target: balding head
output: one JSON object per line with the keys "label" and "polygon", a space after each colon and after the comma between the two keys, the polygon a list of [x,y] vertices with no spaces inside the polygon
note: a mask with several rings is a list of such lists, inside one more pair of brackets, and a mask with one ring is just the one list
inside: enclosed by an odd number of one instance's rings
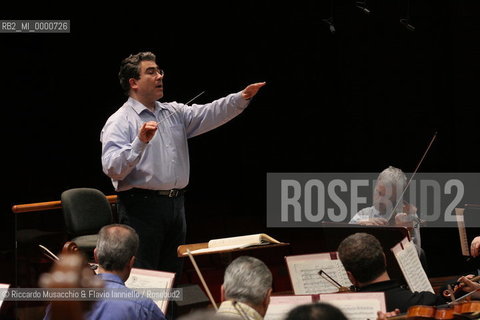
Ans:
{"label": "balding head", "polygon": [[111,224],[103,227],[99,232],[99,237],[97,241],[96,251],[95,252],[98,264],[105,270],[110,271],[121,271],[127,266],[131,259],[137,252],[139,244],[139,239],[137,234],[134,229],[126,225],[116,224]]}

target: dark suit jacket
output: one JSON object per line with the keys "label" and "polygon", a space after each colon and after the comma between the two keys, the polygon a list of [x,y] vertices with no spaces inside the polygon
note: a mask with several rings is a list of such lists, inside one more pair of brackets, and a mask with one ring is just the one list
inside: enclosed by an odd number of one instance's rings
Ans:
{"label": "dark suit jacket", "polygon": [[358,289],[359,292],[384,292],[385,294],[386,306],[387,312],[392,311],[396,308],[400,309],[401,313],[405,313],[410,306],[419,305],[435,306],[445,304],[447,301],[442,296],[436,295],[430,292],[413,292],[401,286],[395,280],[385,281],[371,284]]}

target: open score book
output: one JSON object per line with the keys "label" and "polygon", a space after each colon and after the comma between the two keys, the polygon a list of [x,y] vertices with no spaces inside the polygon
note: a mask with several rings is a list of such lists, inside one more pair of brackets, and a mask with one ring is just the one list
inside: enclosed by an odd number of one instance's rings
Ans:
{"label": "open score book", "polygon": [[[132,268],[130,275],[125,284],[128,288],[141,292],[143,291],[138,289],[154,289],[165,290],[165,294],[163,299],[153,299],[154,301],[165,315],[168,305],[168,290],[172,289],[173,284],[175,276],[175,273],[170,272],[166,272],[146,269]],[[159,292],[159,296],[161,296],[162,292]]]}
{"label": "open score book", "polygon": [[339,287],[318,273],[322,270],[336,281],[342,286],[349,288],[352,284],[349,279],[344,267],[337,255],[337,252],[327,252],[321,253],[301,255],[294,255],[285,257],[292,285],[295,295],[330,293],[337,292]]}
{"label": "open score book", "polygon": [[[191,251],[192,254],[204,253],[209,252],[215,252],[234,249],[238,249],[245,248],[253,246],[265,245],[270,244],[277,244],[281,243],[277,240],[264,233],[259,233],[261,234],[256,234],[224,238],[217,239],[213,239],[208,242],[208,247]],[[183,254],[186,255],[186,253]]]}

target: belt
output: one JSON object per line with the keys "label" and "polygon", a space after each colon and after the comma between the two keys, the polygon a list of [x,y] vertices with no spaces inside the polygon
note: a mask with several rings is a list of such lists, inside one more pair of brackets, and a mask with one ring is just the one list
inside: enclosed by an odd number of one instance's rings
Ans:
{"label": "belt", "polygon": [[186,192],[186,189],[181,189],[161,190],[155,190],[136,188],[132,188],[132,189],[120,192],[120,193],[127,194],[134,194],[151,195],[162,196],[166,196],[170,198],[175,198],[182,195]]}

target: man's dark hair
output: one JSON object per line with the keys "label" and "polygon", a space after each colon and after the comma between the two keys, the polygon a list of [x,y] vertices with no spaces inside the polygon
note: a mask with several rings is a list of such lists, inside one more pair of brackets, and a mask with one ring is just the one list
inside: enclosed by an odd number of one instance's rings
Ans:
{"label": "man's dark hair", "polygon": [[119,271],[123,270],[130,260],[137,252],[139,244],[139,238],[134,229],[126,225],[118,224],[112,224],[103,227],[99,232],[96,248],[96,255],[100,266],[108,271]]}
{"label": "man's dark hair", "polygon": [[291,310],[287,315],[286,320],[347,320],[347,318],[343,312],[339,309],[331,304],[325,303],[312,303],[298,306]]}
{"label": "man's dark hair", "polygon": [[370,282],[380,276],[386,269],[384,252],[380,243],[374,236],[366,233],[355,233],[344,239],[340,244],[338,248],[338,254],[340,259],[346,270],[352,273],[353,275],[359,282],[364,283]]}
{"label": "man's dark hair", "polygon": [[143,61],[156,61],[156,56],[151,52],[141,52],[136,54],[129,56],[122,61],[120,66],[120,70],[118,74],[119,78],[120,84],[126,95],[128,95],[130,88],[129,78],[140,79],[140,63]]}

